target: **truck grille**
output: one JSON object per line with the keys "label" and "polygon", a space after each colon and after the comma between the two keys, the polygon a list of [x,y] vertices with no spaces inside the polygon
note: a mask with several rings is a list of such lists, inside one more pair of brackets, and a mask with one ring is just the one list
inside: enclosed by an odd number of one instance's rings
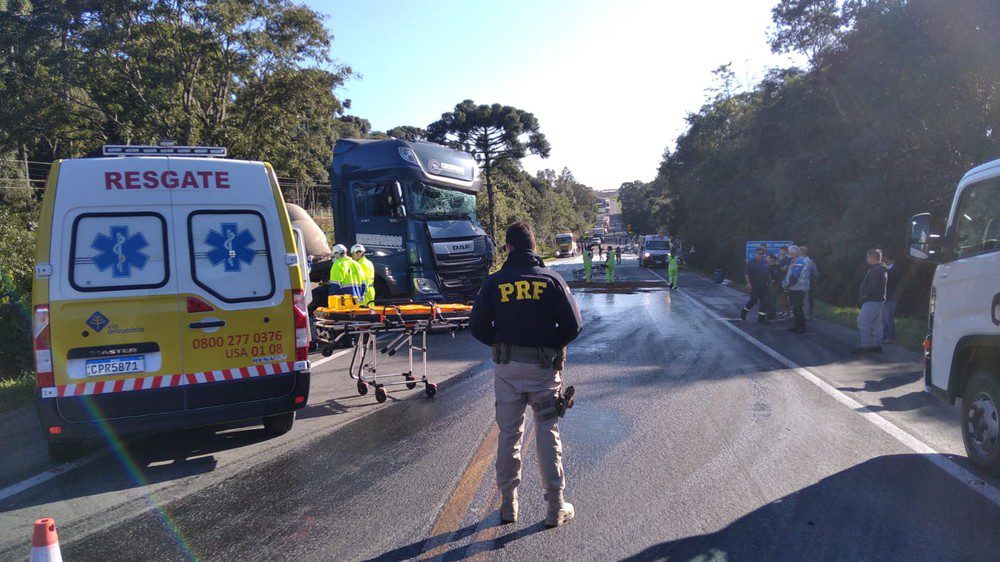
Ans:
{"label": "truck grille", "polygon": [[435,254],[436,269],[439,280],[446,297],[463,300],[473,298],[488,273],[489,265],[485,251],[485,241],[481,238],[477,238],[472,252],[461,254]]}

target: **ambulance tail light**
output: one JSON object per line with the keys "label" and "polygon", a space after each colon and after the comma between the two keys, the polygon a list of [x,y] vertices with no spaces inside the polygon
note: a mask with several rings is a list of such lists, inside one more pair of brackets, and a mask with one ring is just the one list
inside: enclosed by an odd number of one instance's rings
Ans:
{"label": "ambulance tail light", "polygon": [[35,369],[39,389],[55,386],[52,362],[49,309],[47,305],[35,306],[33,321],[33,342],[35,361]]}
{"label": "ambulance tail light", "polygon": [[190,296],[186,298],[186,309],[188,313],[193,313],[210,312],[215,311],[213,307],[199,298]]}
{"label": "ambulance tail light", "polygon": [[307,311],[307,307],[303,290],[293,290],[293,309],[296,344],[295,361],[308,361],[309,331],[309,325]]}

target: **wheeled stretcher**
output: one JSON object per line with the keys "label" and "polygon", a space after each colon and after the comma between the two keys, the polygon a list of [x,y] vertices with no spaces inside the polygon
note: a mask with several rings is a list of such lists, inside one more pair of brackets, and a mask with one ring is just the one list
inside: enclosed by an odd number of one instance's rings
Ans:
{"label": "wheeled stretcher", "polygon": [[[357,383],[358,394],[366,395],[371,387],[379,404],[387,400],[387,386],[405,386],[411,390],[422,383],[428,397],[436,396],[437,386],[427,377],[427,331],[449,331],[454,338],[454,333],[469,326],[471,306],[460,304],[413,304],[361,307],[348,303],[336,302],[331,298],[331,307],[319,307],[314,314],[318,344],[324,357],[332,355],[338,344],[345,341],[353,341],[353,353],[349,373]],[[409,366],[405,372],[378,374],[378,356],[383,355],[391,357],[405,348]],[[414,351],[420,354],[421,370],[419,374],[414,372]],[[379,346],[379,337],[383,338],[383,345]]]}

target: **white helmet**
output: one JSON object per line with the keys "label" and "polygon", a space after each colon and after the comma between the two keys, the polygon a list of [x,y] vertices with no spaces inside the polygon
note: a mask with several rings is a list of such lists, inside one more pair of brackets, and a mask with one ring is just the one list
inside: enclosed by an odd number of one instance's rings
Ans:
{"label": "white helmet", "polygon": [[335,257],[342,257],[346,255],[347,249],[343,244],[337,244],[332,248],[332,252]]}
{"label": "white helmet", "polygon": [[360,253],[364,254],[366,250],[364,246],[360,244],[356,244],[351,247],[350,252],[353,256],[356,253],[360,252]]}

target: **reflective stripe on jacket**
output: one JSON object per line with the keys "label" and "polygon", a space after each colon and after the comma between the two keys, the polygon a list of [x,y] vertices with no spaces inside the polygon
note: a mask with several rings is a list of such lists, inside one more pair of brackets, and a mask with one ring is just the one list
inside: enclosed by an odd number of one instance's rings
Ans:
{"label": "reflective stripe on jacket", "polygon": [[673,271],[677,271],[679,268],[678,257],[675,255],[671,255],[668,260],[668,270]]}
{"label": "reflective stripe on jacket", "polygon": [[355,297],[360,303],[364,296],[367,286],[365,279],[365,274],[360,264],[349,257],[343,257],[335,261],[332,265],[330,271],[330,295],[349,295]]}

